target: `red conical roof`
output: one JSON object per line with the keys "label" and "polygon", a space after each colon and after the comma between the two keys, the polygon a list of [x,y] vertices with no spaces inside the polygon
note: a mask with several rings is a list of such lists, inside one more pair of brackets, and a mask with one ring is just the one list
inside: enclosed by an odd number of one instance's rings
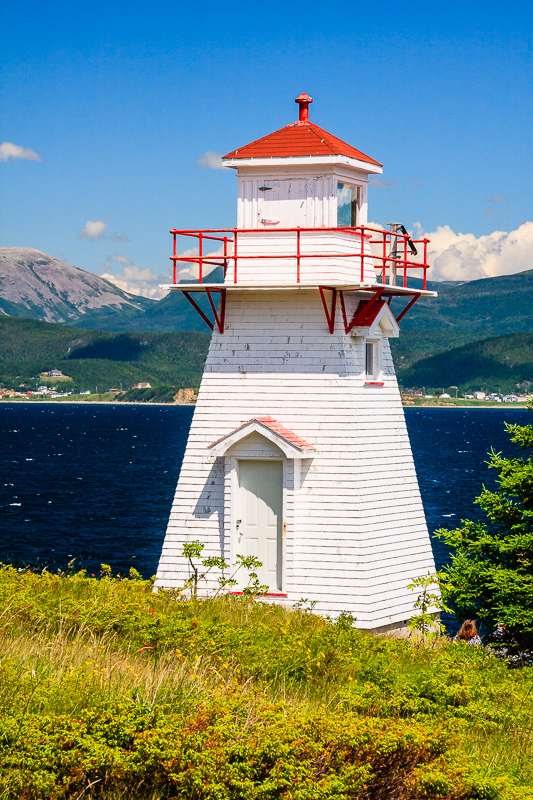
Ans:
{"label": "red conical roof", "polygon": [[[241,147],[223,156],[224,159],[268,158],[318,156],[344,156],[381,167],[380,163],[317,125],[306,120],[292,123],[270,134]],[[306,111],[311,98],[304,93],[296,100],[301,104],[300,109],[305,102]]]}

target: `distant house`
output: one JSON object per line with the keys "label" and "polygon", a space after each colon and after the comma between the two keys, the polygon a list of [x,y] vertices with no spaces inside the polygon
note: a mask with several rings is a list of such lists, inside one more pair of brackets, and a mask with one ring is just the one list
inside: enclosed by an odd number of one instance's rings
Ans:
{"label": "distant house", "polygon": [[51,369],[53,370],[46,371],[40,374],[43,376],[53,378],[65,378],[69,376],[64,375],[61,371],[56,369]]}
{"label": "distant house", "polygon": [[152,387],[150,383],[146,382],[140,382],[138,383],[131,388],[133,389],[151,389]]}
{"label": "distant house", "polygon": [[446,393],[442,393],[440,396],[441,399],[449,399],[451,398],[450,394]]}
{"label": "distant house", "polygon": [[474,394],[474,398],[477,400],[485,400],[486,398],[486,393],[481,391],[475,391]]}

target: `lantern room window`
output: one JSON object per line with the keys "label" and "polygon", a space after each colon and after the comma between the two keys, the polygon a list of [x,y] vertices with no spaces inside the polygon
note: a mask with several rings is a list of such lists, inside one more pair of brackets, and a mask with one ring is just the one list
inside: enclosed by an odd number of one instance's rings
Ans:
{"label": "lantern room window", "polygon": [[337,183],[337,227],[356,227],[358,223],[358,211],[359,187],[341,182]]}

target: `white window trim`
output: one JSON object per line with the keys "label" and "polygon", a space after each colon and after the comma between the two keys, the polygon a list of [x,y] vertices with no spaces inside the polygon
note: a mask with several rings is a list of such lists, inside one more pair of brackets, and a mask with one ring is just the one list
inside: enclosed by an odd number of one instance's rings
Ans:
{"label": "white window trim", "polygon": [[[364,371],[365,377],[375,380],[382,376],[382,338],[364,338]],[[371,373],[367,372],[367,356],[366,351],[367,345],[373,345],[373,370]]]}

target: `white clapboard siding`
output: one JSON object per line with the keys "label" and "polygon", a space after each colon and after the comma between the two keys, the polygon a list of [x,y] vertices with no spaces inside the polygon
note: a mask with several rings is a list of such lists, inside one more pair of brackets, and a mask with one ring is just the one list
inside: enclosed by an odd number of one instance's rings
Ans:
{"label": "white clapboard siding", "polygon": [[[404,416],[387,339],[381,339],[381,374],[371,379],[364,374],[365,336],[346,335],[338,312],[334,334],[330,335],[318,291],[304,289],[296,293],[232,292],[227,295],[225,334],[213,333],[157,575],[157,587],[181,586],[189,574],[181,552],[184,541],[198,539],[205,544],[205,555],[223,554],[230,562],[236,554],[233,500],[234,465],[239,458],[282,458],[284,465],[284,519],[286,530],[284,543],[283,598],[272,599],[290,606],[303,596],[317,601],[316,611],[334,616],[344,610],[355,614],[359,626],[375,630],[405,623],[413,613],[414,594],[406,588],[413,578],[435,569]],[[315,455],[295,461],[258,432],[238,441],[222,456],[215,456],[208,447],[254,417],[270,416],[315,447]],[[348,308],[353,311],[359,298],[347,295]],[[382,386],[364,385],[370,380],[382,381]],[[209,586],[217,586],[215,574]]]}

